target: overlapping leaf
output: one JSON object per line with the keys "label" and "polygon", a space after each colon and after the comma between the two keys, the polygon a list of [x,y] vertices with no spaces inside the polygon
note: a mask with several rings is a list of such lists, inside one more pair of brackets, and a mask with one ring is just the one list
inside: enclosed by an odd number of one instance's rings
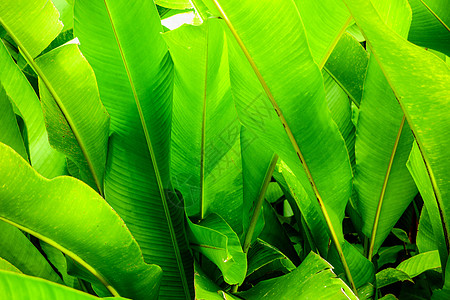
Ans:
{"label": "overlapping leaf", "polygon": [[[424,160],[416,143],[414,143],[407,165],[408,168],[421,194],[424,204],[422,214],[426,214],[426,216],[421,216],[419,227],[419,233],[417,239],[417,244],[420,251],[422,251],[428,248],[428,250],[438,250],[443,268],[448,259],[448,247],[445,227],[446,225],[443,221],[440,209],[437,201],[435,192],[426,167]],[[432,242],[426,242],[427,246],[422,247],[421,239],[426,236],[424,232],[426,229],[431,236],[428,240]],[[422,219],[428,218],[428,222]]]}
{"label": "overlapping leaf", "polygon": [[157,297],[158,286],[161,279],[161,270],[158,266],[145,264],[140,249],[121,219],[101,197],[93,190],[78,180],[67,177],[59,177],[52,180],[45,179],[30,167],[19,155],[6,145],[0,143],[0,176],[2,184],[0,188],[0,195],[2,202],[0,209],[0,219],[9,223],[49,243],[80,263],[98,278],[113,294],[138,299],[152,299]]}
{"label": "overlapping leaf", "polygon": [[77,45],[69,44],[57,48],[41,56],[36,60],[36,64],[39,69],[39,82],[40,96],[49,135],[49,140],[53,147],[67,155],[79,169],[81,179],[102,193],[107,151],[110,117],[100,101],[95,74],[79,50]]}
{"label": "overlapping leaf", "polygon": [[[81,172],[83,179],[102,192],[103,177],[106,155],[106,147],[109,119],[98,98],[98,94],[94,75],[89,65],[79,52],[69,52],[70,46],[59,48],[40,58],[35,63],[34,58],[54,37],[61,29],[61,24],[58,19],[59,14],[51,1],[35,3],[31,6],[21,0],[17,6],[10,1],[5,1],[0,8],[1,23],[20,49],[27,61],[38,75],[40,82],[40,88],[44,109],[47,113],[47,124],[49,124],[50,140],[54,147],[62,151],[74,160]],[[72,135],[70,146],[66,148],[65,140],[69,140],[68,135]],[[21,13],[21,18],[14,19],[10,14]],[[61,129],[53,124],[57,122],[63,124]],[[64,73],[67,78],[58,77]],[[78,119],[78,115],[83,115],[83,119]],[[39,9],[39,4],[44,9]]]}
{"label": "overlapping leaf", "polygon": [[53,269],[44,257],[25,236],[20,230],[11,225],[1,221],[0,224],[0,257],[1,257],[11,263],[23,273],[29,275],[38,277],[58,283],[62,283],[61,279]]}
{"label": "overlapping leaf", "polygon": [[22,51],[26,51],[29,55],[28,59],[34,58],[51,43],[52,40],[59,34],[64,25],[59,21],[59,13],[51,1],[45,0],[6,0],[1,2],[0,7],[0,22]]}
{"label": "overlapping leaf", "polygon": [[241,149],[243,173],[243,208],[242,212],[244,237],[243,244],[244,251],[247,252],[250,245],[258,236],[264,226],[264,216],[261,212],[264,201],[264,195],[269,183],[278,158],[273,152],[266,148],[253,134],[243,127],[241,128]]}
{"label": "overlapping leaf", "polygon": [[[28,299],[34,299],[38,300],[53,299],[84,300],[94,300],[99,298],[93,296],[76,290],[36,278],[20,274],[16,274],[11,272],[0,271],[0,297],[13,300]],[[118,297],[113,299],[121,300],[126,298]]]}
{"label": "overlapping leaf", "polygon": [[223,29],[217,19],[212,19],[199,26],[190,26],[186,25],[176,30],[163,34],[168,45],[175,65],[173,118],[172,129],[172,163],[171,168],[174,187],[180,190],[183,195],[188,215],[197,217],[201,219],[211,212],[210,207],[215,198],[211,186],[216,179],[212,172],[219,162],[229,151],[239,137],[238,132],[234,132],[238,127],[238,122],[231,95],[228,66],[228,61]]}
{"label": "overlapping leaf", "polygon": [[363,94],[363,89],[368,63],[368,54],[358,41],[349,34],[344,33],[334,49],[326,63],[323,70],[325,70],[347,94],[358,107]]}
{"label": "overlapping leaf", "polygon": [[331,271],[331,266],[317,254],[310,253],[308,257],[303,261],[301,265],[289,274],[276,278],[261,282],[251,289],[245,292],[238,294],[247,299],[272,299],[276,298],[285,299],[313,298],[320,294],[320,297],[334,299],[358,299],[340,278],[336,278],[335,274]]}
{"label": "overlapping leaf", "polygon": [[434,49],[450,56],[450,14],[448,11],[448,1],[444,0],[409,0],[413,15],[411,27],[408,37],[408,40],[420,46]]}
{"label": "overlapping leaf", "polygon": [[0,115],[0,142],[8,145],[21,155],[24,159],[28,160],[28,155],[25,146],[17,121],[12,105],[4,89],[2,84],[0,82],[0,111],[2,112]]}
{"label": "overlapping leaf", "polygon": [[175,195],[167,192],[171,190],[169,165],[170,161],[170,141],[172,109],[173,64],[161,35],[162,28],[155,4],[151,1],[135,1],[131,3],[114,1],[80,1],[75,1],[74,12],[75,21],[74,30],[81,43],[81,50],[88,60],[95,72],[102,101],[111,116],[111,127],[112,135],[109,146],[109,154],[105,180],[105,191],[106,199],[125,221],[141,247],[146,261],[160,265],[164,271],[160,297],[164,299],[190,298],[192,291],[192,263],[185,236],[183,210]]}
{"label": "overlapping leaf", "polygon": [[192,248],[200,252],[216,264],[221,271],[225,281],[229,284],[240,284],[244,281],[247,270],[247,261],[246,254],[244,254],[238,237],[224,220],[223,218],[216,214],[211,214],[197,224],[190,223],[190,239]]}
{"label": "overlapping leaf", "polygon": [[447,135],[450,129],[450,105],[448,101],[450,94],[450,71],[447,64],[434,55],[408,42],[389,28],[382,20],[370,2],[366,0],[345,0],[356,22],[361,29],[374,56],[399,102],[408,123],[413,132],[424,160],[427,171],[430,178],[444,227],[444,236],[448,238],[450,211],[449,203],[450,189],[449,173],[450,167],[450,158],[449,154],[450,140]]}
{"label": "overlapping leaf", "polygon": [[[356,169],[354,179],[355,189],[358,195],[354,202],[362,219],[362,232],[371,239],[369,254],[369,259],[375,254],[409,204],[417,193],[414,182],[406,167],[406,162],[412,147],[413,137],[408,127],[403,120],[403,113],[389,85],[373,54],[369,60],[363,95],[360,106],[356,134]],[[407,1],[401,0],[399,1],[390,1],[390,5],[378,5],[378,11],[387,25],[405,38],[409,28],[411,16]]]}
{"label": "overlapping leaf", "polygon": [[[249,130],[253,132],[273,151],[290,166],[303,185],[311,199],[318,199],[333,237],[336,242],[336,230],[340,230],[340,224],[351,189],[351,169],[344,142],[330,114],[326,104],[322,77],[309,51],[305,34],[297,8],[291,1],[274,2],[270,1],[248,1],[244,2],[224,1],[212,1],[209,6],[220,12],[230,31],[230,68],[232,89],[240,120]],[[278,23],[271,22],[274,12],[283,16]],[[335,214],[330,219],[329,214]],[[340,247],[337,241],[335,247]]]}
{"label": "overlapping leaf", "polygon": [[343,2],[331,0],[322,1],[308,0],[294,0],[301,16],[304,27],[307,34],[309,46],[313,57],[320,69],[323,67],[329,56],[345,31],[351,20],[351,16]]}
{"label": "overlapping leaf", "polygon": [[63,155],[55,150],[50,146],[41,107],[40,102],[29,82],[10,56],[2,41],[0,44],[0,79],[7,93],[11,100],[17,107],[24,119],[27,130],[31,165],[40,173],[47,178],[52,178],[56,176],[64,174],[65,159]]}

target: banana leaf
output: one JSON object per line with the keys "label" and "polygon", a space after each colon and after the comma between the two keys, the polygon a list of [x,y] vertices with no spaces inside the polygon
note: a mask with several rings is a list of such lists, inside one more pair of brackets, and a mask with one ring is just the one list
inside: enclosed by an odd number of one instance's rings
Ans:
{"label": "banana leaf", "polygon": [[52,180],[46,179],[33,170],[29,164],[8,146],[0,143],[0,177],[2,184],[0,188],[0,197],[2,201],[0,208],[0,219],[54,246],[79,263],[103,283],[108,290],[114,295],[140,299],[155,299],[158,295],[158,287],[163,272],[157,265],[147,265],[144,261],[138,245],[124,223],[99,194],[80,181],[70,177],[58,177]]}
{"label": "banana leaf", "polygon": [[192,258],[188,248],[184,225],[184,209],[176,194],[172,192],[170,181],[170,142],[172,111],[173,64],[166,45],[160,33],[163,31],[157,10],[153,2],[141,0],[130,3],[117,1],[89,1],[81,0],[74,3],[74,32],[81,42],[80,49],[91,65],[96,76],[101,99],[111,117],[111,133],[105,178],[105,198],[124,220],[142,249],[145,261],[160,265],[164,272],[160,293],[160,299],[175,298],[192,298],[193,288],[192,280],[193,270]]}
{"label": "banana leaf", "polygon": [[358,299],[351,290],[333,273],[331,265],[315,253],[310,253],[300,266],[290,273],[279,277],[261,282],[249,290],[237,294],[247,300],[258,299],[307,299],[315,297],[319,294],[321,298],[340,299]]}
{"label": "banana leaf", "polygon": [[9,262],[6,260],[0,257],[0,270],[10,271],[11,272],[22,273],[22,272]]}
{"label": "banana leaf", "polygon": [[25,236],[20,230],[11,225],[1,221],[0,224],[0,256],[12,264],[23,273],[29,275],[42,278],[51,281],[58,283],[62,283],[61,279],[58,275],[52,268],[45,258]]}
{"label": "banana leaf", "polygon": [[[44,109],[48,113],[47,122],[49,128],[50,142],[59,150],[64,149],[68,155],[74,158],[86,181],[97,188],[101,195],[103,190],[103,177],[105,165],[107,136],[109,119],[99,100],[93,73],[89,65],[81,54],[71,53],[69,49],[75,50],[70,46],[58,48],[36,60],[36,55],[41,51],[45,41],[55,38],[53,33],[59,33],[62,25],[58,19],[59,15],[52,2],[40,3],[35,3],[36,7],[29,6],[23,1],[19,1],[18,5],[14,5],[11,1],[5,1],[0,8],[1,23],[20,49],[22,54],[38,76],[40,81],[39,86]],[[69,134],[73,135],[71,145],[67,149],[63,146]],[[60,127],[55,125],[56,119],[64,124],[61,130],[55,130]],[[60,76],[65,69],[68,81],[64,81]],[[15,19],[10,16],[15,13],[21,13],[21,18]],[[75,101],[85,102],[89,99],[88,105],[81,105]],[[53,108],[53,114],[49,108],[49,100]],[[85,119],[76,117],[81,114]],[[49,115],[56,117],[53,121]],[[84,91],[76,88],[84,88]]]}
{"label": "banana leaf", "polygon": [[[99,298],[93,296],[70,288],[33,277],[0,270],[0,297],[13,300],[28,299],[34,299],[38,300],[53,299],[84,300],[94,300]],[[121,299],[126,300],[126,298],[118,297],[113,298],[119,300]]]}
{"label": "banana leaf", "polygon": [[81,179],[103,194],[103,184],[106,160],[110,118],[106,110],[100,101],[94,72],[75,44],[68,44],[57,48],[39,57],[36,61],[39,76],[39,84],[40,96],[50,143],[54,148],[66,154],[75,164],[79,170]]}
{"label": "banana leaf", "polygon": [[294,0],[302,19],[308,39],[308,43],[313,57],[320,70],[324,66],[326,62],[351,20],[351,16],[344,4],[340,1],[328,0],[324,1],[306,0]]}
{"label": "banana leaf", "polygon": [[412,9],[413,17],[410,32],[409,30],[408,40],[420,46],[434,49],[450,56],[450,15],[448,12],[448,1],[444,0],[409,0]]}
{"label": "banana leaf", "polygon": [[[219,11],[229,30],[230,64],[231,83],[239,118],[245,127],[258,136],[267,147],[279,155],[290,167],[302,183],[310,198],[318,201],[336,247],[340,247],[336,232],[339,228],[351,190],[351,168],[344,141],[332,119],[326,103],[322,76],[309,51],[305,33],[297,8],[291,1],[274,2],[270,1],[248,1],[244,3],[231,1],[208,1],[210,9],[215,6],[215,11]],[[271,23],[273,10],[284,16],[280,22]],[[285,38],[288,31],[290,38]],[[270,23],[274,26],[265,26]]]}
{"label": "banana leaf", "polygon": [[8,145],[21,155],[25,160],[29,160],[27,150],[23,141],[14,111],[13,107],[7,94],[1,83],[0,84],[0,111],[2,112],[0,115],[0,142]]}
{"label": "banana leaf", "polygon": [[40,173],[45,177],[50,178],[65,174],[65,156],[51,147],[48,140],[48,134],[45,127],[45,123],[39,99],[36,95],[32,87],[9,54],[2,40],[0,44],[0,79],[7,94],[18,109],[23,117],[27,130],[31,165]]}
{"label": "banana leaf", "polygon": [[[403,117],[403,112],[397,101],[391,88],[377,62],[375,57],[371,55],[364,84],[364,93],[360,105],[356,134],[356,165],[354,179],[354,186],[358,196],[355,198],[354,202],[362,220],[362,231],[370,240],[368,255],[369,260],[374,255],[417,193],[415,184],[406,167],[406,162],[412,147],[414,138]],[[411,13],[406,1],[392,1],[392,5],[384,5],[386,1],[377,3],[378,12],[389,27],[400,35],[406,37],[411,19]]]}
{"label": "banana leaf", "polygon": [[405,115],[407,121],[415,137],[424,160],[427,172],[432,184],[432,190],[435,195],[443,225],[444,235],[448,245],[450,209],[449,205],[450,189],[449,173],[450,169],[450,158],[448,133],[450,129],[450,104],[448,100],[450,93],[450,71],[448,65],[436,56],[410,43],[390,29],[383,21],[369,0],[344,0],[351,12],[356,22],[361,29],[371,50],[394,93]]}
{"label": "banana leaf", "polygon": [[439,252],[437,250],[418,254],[400,263],[395,269],[402,271],[412,278],[415,277],[428,270],[436,269],[441,268],[441,264],[439,256]]}
{"label": "banana leaf", "polygon": [[344,33],[332,52],[323,69],[323,70],[327,72],[346,93],[348,95],[355,105],[359,106],[363,93],[363,87],[366,75],[368,63],[368,54],[358,41],[348,33]]}
{"label": "banana leaf", "polygon": [[211,19],[199,26],[185,25],[178,29],[165,33],[163,36],[169,47],[175,69],[172,132],[172,149],[171,170],[173,185],[183,194],[187,215],[202,219],[211,213],[211,203],[216,198],[211,195],[215,192],[211,187],[216,179],[211,173],[218,163],[229,151],[239,136],[231,133],[239,126],[231,94],[229,78],[228,61],[223,29],[217,19]]}

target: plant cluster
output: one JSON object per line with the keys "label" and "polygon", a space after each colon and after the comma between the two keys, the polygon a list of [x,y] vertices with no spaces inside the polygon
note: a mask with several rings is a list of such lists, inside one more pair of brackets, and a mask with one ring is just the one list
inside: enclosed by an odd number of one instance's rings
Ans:
{"label": "plant cluster", "polygon": [[1,0],[0,9],[0,299],[96,299],[106,297],[139,299],[450,299],[450,137],[450,18],[446,1],[430,0],[161,0]]}

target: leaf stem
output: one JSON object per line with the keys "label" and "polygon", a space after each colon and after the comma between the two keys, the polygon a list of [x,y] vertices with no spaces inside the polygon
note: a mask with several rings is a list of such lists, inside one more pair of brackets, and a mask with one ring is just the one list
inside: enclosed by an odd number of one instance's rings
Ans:
{"label": "leaf stem", "polygon": [[405,121],[405,115],[403,115],[402,119],[397,135],[392,151],[383,184],[381,191],[375,216],[370,240],[370,244],[368,254],[368,260],[372,260],[376,238],[381,212],[382,207],[385,194],[389,178],[395,156],[403,129]]}
{"label": "leaf stem", "polygon": [[308,166],[288,124],[270,89],[264,79],[248,50],[245,46],[239,35],[226,14],[221,6],[218,2],[218,0],[213,0],[215,5],[240,47],[250,64],[257,77],[284,127],[290,141],[293,147],[308,178],[317,200],[330,232],[331,238],[336,248],[344,269],[347,279],[356,295],[357,290],[344,255],[342,248],[329,215]]}

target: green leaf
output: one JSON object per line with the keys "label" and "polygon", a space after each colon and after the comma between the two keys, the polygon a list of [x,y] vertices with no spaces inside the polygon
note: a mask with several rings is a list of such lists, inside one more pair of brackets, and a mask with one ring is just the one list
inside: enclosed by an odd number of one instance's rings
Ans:
{"label": "green leaf", "polygon": [[448,1],[444,0],[409,0],[413,15],[411,27],[408,38],[408,40],[420,46],[434,49],[450,56],[450,15],[448,12]]}
{"label": "green leaf", "polygon": [[412,278],[428,270],[437,269],[441,267],[441,264],[439,256],[439,252],[437,250],[418,254],[402,262],[398,265],[396,269],[402,271],[407,274]]}
{"label": "green leaf", "polygon": [[257,299],[305,299],[317,297],[317,295],[325,299],[358,299],[346,285],[343,281],[336,277],[332,271],[330,265],[316,254],[310,253],[306,259],[302,263],[299,267],[289,274],[261,282],[249,290],[238,294],[248,300]]}
{"label": "green leaf", "polygon": [[264,216],[261,212],[264,201],[264,196],[270,181],[278,159],[278,156],[268,149],[249,131],[244,127],[241,128],[241,144],[243,188],[243,207],[242,211],[244,239],[243,246],[244,253],[247,253],[251,243],[258,237],[264,226]]}
{"label": "green leaf", "polygon": [[161,299],[170,298],[189,298],[193,288],[191,280],[192,272],[192,258],[187,245],[184,226],[184,213],[178,200],[171,192],[170,179],[170,140],[172,111],[173,64],[161,34],[163,30],[155,4],[151,1],[135,0],[131,6],[127,2],[109,1],[93,1],[81,0],[75,2],[74,11],[75,20],[74,31],[81,43],[80,48],[95,72],[102,101],[111,116],[111,128],[112,134],[109,146],[109,154],[105,179],[105,198],[124,220],[141,247],[146,261],[160,265],[164,271],[160,294]]}
{"label": "green leaf", "polygon": [[0,219],[9,223],[25,231],[50,244],[81,264],[97,277],[113,294],[138,299],[154,299],[157,295],[158,285],[161,278],[161,270],[158,266],[145,264],[139,247],[121,219],[101,197],[93,190],[78,180],[68,177],[59,177],[52,180],[45,179],[35,171],[16,153],[6,145],[0,143],[0,177],[3,184],[0,189],[0,195],[2,202],[0,209]]}
{"label": "green leaf", "polygon": [[365,0],[345,0],[354,18],[367,40],[367,44],[381,68],[397,98],[416,139],[424,159],[444,224],[444,235],[448,241],[450,210],[449,203],[450,195],[450,181],[448,180],[450,167],[450,158],[448,133],[450,129],[450,104],[448,100],[450,93],[450,72],[448,66],[436,56],[408,42],[400,36],[396,34],[385,24],[369,1]]}
{"label": "green leaf", "polygon": [[[288,273],[295,269],[295,265],[291,262],[287,256],[286,256],[276,248],[271,245],[260,239],[257,239],[250,249],[248,253],[248,266],[247,277],[254,277],[260,273],[267,275],[267,273],[280,271],[284,273]],[[263,270],[265,272],[259,272]]]}
{"label": "green leaf", "polygon": [[23,273],[22,272],[9,262],[1,257],[0,258],[0,270],[4,270],[12,272],[21,273]]}
{"label": "green leaf", "polygon": [[22,138],[14,111],[8,96],[5,91],[2,84],[0,82],[0,111],[2,112],[0,115],[0,142],[8,145],[21,155],[24,159],[28,160],[28,155]]}
{"label": "green leaf", "polygon": [[[15,273],[3,271],[0,270],[0,298],[15,300],[26,299],[34,299],[38,300],[51,299],[84,300],[94,300],[99,298],[93,296],[70,288],[53,283],[37,278]],[[118,297],[117,300],[126,298]]]}
{"label": "green leaf", "polygon": [[394,295],[392,294],[388,294],[386,295],[381,298],[378,299],[382,300],[398,300],[398,298]]}
{"label": "green leaf", "polygon": [[238,300],[239,298],[229,294],[222,290],[211,280],[207,276],[196,261],[194,265],[195,271],[194,275],[195,291],[195,299],[202,300],[225,300],[223,299],[232,300]]}
{"label": "green leaf", "polygon": [[66,258],[62,252],[49,244],[42,241],[40,241],[40,245],[42,250],[45,254],[48,260],[58,271],[61,275],[64,282],[67,286],[75,288],[80,289],[79,284],[79,280],[76,278],[68,274],[68,270]]}
{"label": "green leaf", "polygon": [[290,240],[285,230],[277,217],[276,212],[270,204],[266,201],[263,205],[263,212],[264,216],[265,226],[259,237],[263,240],[267,242],[272,245],[278,249],[292,261],[295,265],[299,265],[300,261],[299,257]]}
{"label": "green leaf", "polygon": [[[427,226],[432,232],[434,242],[434,246],[432,250],[438,250],[443,268],[448,260],[448,243],[447,245],[448,238],[446,235],[446,226],[447,226],[442,218],[441,212],[432,183],[423,158],[417,145],[417,143],[414,143],[407,165],[408,168],[419,190],[424,202],[424,208],[429,217],[431,226]],[[417,244],[420,250],[422,245],[420,239],[420,231],[426,224],[420,222]]]}
{"label": "green leaf", "polygon": [[45,177],[50,178],[64,174],[65,160],[64,155],[51,148],[49,142],[41,107],[40,102],[29,82],[10,56],[3,42],[0,45],[0,79],[8,95],[19,110],[25,122],[27,128],[29,143],[31,165],[41,174]]}
{"label": "green leaf", "polygon": [[322,71],[324,82],[327,103],[333,119],[337,125],[345,142],[352,167],[354,167],[355,159],[355,127],[352,121],[352,105],[343,89],[336,83],[328,73]]}
{"label": "green leaf", "polygon": [[306,0],[294,0],[302,19],[308,39],[308,42],[313,58],[321,70],[322,68],[347,27],[351,21],[351,17],[345,5],[340,1],[328,0],[324,1]]}
{"label": "green leaf", "polygon": [[69,44],[53,50],[35,60],[38,67],[40,96],[49,135],[49,140],[52,146],[67,155],[77,166],[80,171],[81,178],[92,187],[97,189],[103,195],[103,179],[105,168],[110,117],[100,101],[94,73],[76,44]]}
{"label": "green leaf", "polygon": [[[414,139],[403,117],[403,113],[388,82],[373,54],[369,61],[364,87],[364,93],[360,105],[357,127],[355,147],[356,157],[356,169],[354,179],[354,186],[358,196],[354,202],[363,222],[362,232],[370,239],[368,255],[370,261],[417,193],[414,182],[407,169],[406,164]],[[385,2],[378,2],[377,8],[385,24],[402,36],[406,38],[411,18],[411,13],[406,0],[397,0],[390,3]]]}
{"label": "green leaf", "polygon": [[60,14],[59,20],[60,19],[64,26],[62,30],[62,31],[66,31],[72,29],[73,27],[73,3],[70,3],[66,0],[52,0],[53,3],[59,12]]}
{"label": "green leaf", "polygon": [[[355,284],[359,289],[362,286],[367,283],[373,283],[375,278],[375,267],[367,258],[363,256],[362,251],[362,246],[358,249],[357,245],[350,244],[349,242],[345,241],[342,246],[343,252],[347,259],[350,270],[352,273]],[[332,262],[334,267],[334,271],[339,277],[344,278],[345,274],[345,270],[340,262],[337,251],[333,248],[331,248],[328,254],[327,261]]]}
{"label": "green leaf", "polygon": [[21,231],[13,226],[2,221],[0,221],[0,256],[12,264],[23,273],[29,275],[38,277],[58,283],[62,283],[62,280],[52,268],[45,258],[25,236]]}
{"label": "green leaf", "polygon": [[155,0],[155,3],[158,5],[172,9],[187,9],[192,7],[192,5],[190,1],[188,0]]}
{"label": "green leaf", "polygon": [[416,240],[417,247],[420,253],[435,250],[439,250],[436,241],[437,236],[435,236],[429,214],[426,206],[424,205],[420,216],[418,230]]}
{"label": "green leaf", "polygon": [[363,87],[368,64],[368,54],[358,41],[349,34],[345,32],[342,36],[331,54],[324,67],[323,70],[327,72],[346,93],[352,100],[355,104],[359,106],[363,93]]}
{"label": "green leaf", "polygon": [[394,245],[396,246],[385,247],[381,247],[378,252],[378,257],[379,255],[377,262],[378,269],[382,268],[384,265],[388,264],[392,264],[396,263],[398,258],[401,254],[401,252],[405,252],[405,248],[404,245]]}
{"label": "green leaf", "polygon": [[277,182],[270,182],[265,195],[267,202],[272,203],[270,204],[277,202],[280,198],[284,196],[283,192]]}
{"label": "green leaf", "polygon": [[391,232],[392,232],[392,234],[396,236],[399,240],[406,244],[410,244],[411,243],[409,239],[408,235],[403,229],[397,228],[393,228]]}
{"label": "green leaf", "polygon": [[199,26],[186,25],[163,35],[169,47],[175,68],[172,136],[172,162],[171,167],[173,184],[183,195],[188,215],[203,219],[210,211],[211,202],[215,199],[210,195],[215,192],[211,187],[216,179],[211,173],[218,163],[228,152],[238,138],[238,134],[228,134],[230,129],[234,130],[238,126],[238,122],[231,94],[229,78],[228,61],[223,29],[217,19],[211,19]]}
{"label": "green leaf", "polygon": [[[342,220],[351,189],[351,169],[345,144],[331,116],[326,104],[322,76],[309,51],[305,33],[296,6],[290,1],[281,3],[270,1],[221,1],[213,0],[214,4],[219,11],[233,36],[228,39],[230,46],[230,66],[232,90],[234,95],[239,118],[243,125],[258,136],[268,148],[278,154],[290,167],[302,183],[311,199],[317,199],[336,247],[341,248],[337,238],[338,222],[332,223],[330,214],[335,214],[335,220]],[[272,23],[273,11],[284,16],[277,23]],[[259,118],[258,109],[265,109],[264,119]],[[284,38],[289,27],[289,38]],[[344,265],[346,264],[344,256],[340,255]],[[274,26],[265,26],[270,23]]]}
{"label": "green leaf", "polygon": [[[289,168],[283,162],[281,170],[287,186],[292,196],[288,198],[297,218],[297,222],[301,224],[301,220],[298,216],[302,215],[309,229],[320,254],[328,259],[335,267],[338,274],[345,271],[345,267],[342,266],[339,255],[335,248],[328,248],[329,241],[326,224],[323,220],[319,210],[315,201],[311,201],[304,190],[302,186]],[[348,260],[348,266],[351,272],[356,287],[359,287],[373,279],[374,275],[373,265],[356,249],[344,239],[342,228],[342,220],[338,233],[338,240],[341,245],[343,253]],[[337,219],[333,219],[334,222],[338,223]],[[332,218],[337,218],[333,214]],[[281,185],[283,189],[283,183]]]}
{"label": "green leaf", "polygon": [[1,2],[0,7],[0,23],[21,49],[23,51],[27,51],[30,57],[34,58],[49,45],[52,40],[57,36],[64,26],[59,20],[59,13],[51,1],[45,0],[6,0]]}
{"label": "green leaf", "polygon": [[242,223],[242,202],[243,193],[241,149],[239,134],[240,132],[240,124],[236,124],[228,129],[225,133],[233,136],[234,143],[230,150],[221,159],[210,173],[210,178],[209,182],[210,186],[205,195],[205,199],[208,199],[210,213],[220,214],[238,236],[242,236],[243,232]]}
{"label": "green leaf", "polygon": [[[53,97],[54,101],[53,105],[54,111],[61,111],[57,118],[59,122],[64,124],[61,135],[57,134],[53,138],[54,126],[49,125],[49,138],[56,149],[65,149],[61,145],[67,134],[71,131],[74,137],[72,144],[66,151],[72,157],[79,156],[75,160],[82,173],[86,181],[90,183],[87,178],[91,176],[98,190],[102,195],[104,167],[106,156],[106,145],[109,120],[107,114],[103,109],[99,100],[93,72],[85,59],[74,45],[59,48],[45,55],[34,61],[36,46],[28,40],[28,34],[32,33],[7,17],[1,22],[21,50],[26,60],[32,67],[39,77],[39,87],[45,111],[50,115],[50,104],[45,100]],[[36,11],[32,10],[24,10],[25,14],[20,20],[30,22],[35,19],[46,18],[52,20],[45,9]],[[80,109],[85,120],[80,124],[77,113]],[[85,89],[76,94],[67,87]],[[85,99],[92,99],[86,107],[87,109],[83,111]],[[60,29],[56,24],[51,27],[51,22],[47,22],[51,29],[58,29],[58,34]],[[49,6],[44,3],[44,7],[54,9],[53,3],[49,2]],[[89,126],[100,127],[95,131],[89,130]],[[57,123],[51,119],[47,116],[47,123]],[[61,73],[67,77],[66,81],[61,80]],[[4,8],[13,11],[17,6]],[[36,38],[46,39],[42,33]],[[81,148],[75,151],[74,147]],[[85,166],[80,165],[84,162]]]}
{"label": "green leaf", "polygon": [[191,247],[200,252],[217,265],[221,271],[225,281],[229,284],[240,284],[244,281],[247,270],[247,260],[246,255],[242,250],[238,236],[233,231],[223,218],[215,214],[211,214],[196,224],[189,221]]}
{"label": "green leaf", "polygon": [[[294,213],[294,215],[298,224],[302,224],[301,216],[303,216],[305,223],[310,231],[315,243],[315,246],[323,257],[327,257],[329,249],[328,247],[329,243],[329,238],[325,222],[321,217],[320,210],[317,203],[309,198],[305,190],[288,166],[283,162],[281,162],[279,170],[282,176],[274,175],[284,192]],[[340,241],[344,241],[342,229],[338,231]],[[338,226],[339,230],[342,226]]]}
{"label": "green leaf", "polygon": [[392,268],[388,268],[381,271],[376,274],[376,281],[377,281],[376,285],[378,289],[394,283],[400,281],[409,281],[413,283],[414,283],[410,276],[404,272],[400,270]]}

